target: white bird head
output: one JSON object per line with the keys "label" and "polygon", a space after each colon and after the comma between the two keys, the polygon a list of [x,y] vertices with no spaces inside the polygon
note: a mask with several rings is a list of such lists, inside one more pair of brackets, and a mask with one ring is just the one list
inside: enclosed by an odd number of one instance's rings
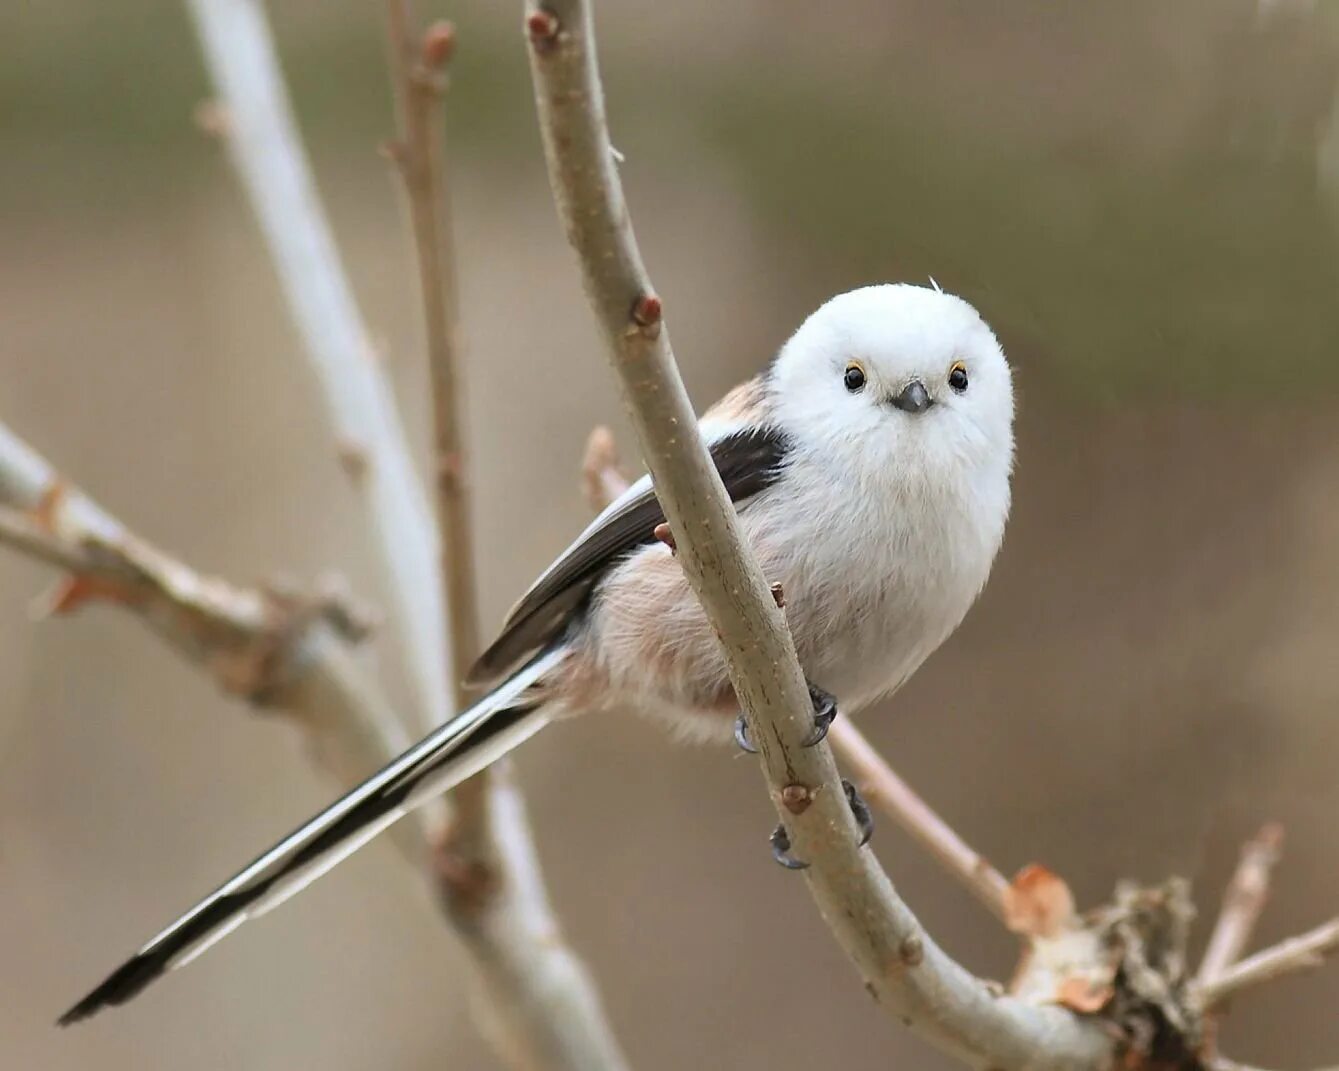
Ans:
{"label": "white bird head", "polygon": [[935,289],[910,285],[876,285],[835,296],[810,316],[781,350],[770,374],[774,401],[781,425],[804,440],[842,445],[863,455],[863,464],[886,462],[908,477],[916,470],[931,477],[953,469],[969,475],[976,469],[1009,472],[1013,451],[1013,397],[1010,368],[992,331],[968,302]]}

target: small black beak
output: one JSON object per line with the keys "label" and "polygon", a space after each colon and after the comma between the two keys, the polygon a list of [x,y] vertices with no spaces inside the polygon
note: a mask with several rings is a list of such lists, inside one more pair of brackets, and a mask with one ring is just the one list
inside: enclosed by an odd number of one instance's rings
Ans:
{"label": "small black beak", "polygon": [[904,387],[902,391],[891,399],[892,405],[898,409],[908,413],[917,414],[922,413],[932,406],[933,400],[920,380],[913,379]]}

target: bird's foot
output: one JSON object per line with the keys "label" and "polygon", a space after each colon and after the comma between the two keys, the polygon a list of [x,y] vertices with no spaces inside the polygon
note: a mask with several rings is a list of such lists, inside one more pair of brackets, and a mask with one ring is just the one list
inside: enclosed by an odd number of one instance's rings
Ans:
{"label": "bird's foot", "polygon": [[[842,783],[843,790],[860,834],[859,846],[863,847],[869,843],[873,832],[873,819],[869,808],[852,782],[843,778]],[[778,825],[769,839],[774,860],[786,869],[797,870],[807,869],[810,864],[791,855],[791,844],[789,834],[783,823]]]}
{"label": "bird's foot", "polygon": [[837,715],[837,702],[834,696],[811,683],[807,682],[814,718],[812,733],[803,743],[806,748],[817,745],[825,738],[832,723]]}
{"label": "bird's foot", "polygon": [[[802,745],[807,748],[814,746],[825,738],[832,723],[837,715],[837,703],[835,697],[809,682],[807,685],[814,717],[813,729]],[[757,754],[757,747],[753,744],[745,715],[741,712],[736,719],[734,727],[734,740],[743,751],[752,754]]]}

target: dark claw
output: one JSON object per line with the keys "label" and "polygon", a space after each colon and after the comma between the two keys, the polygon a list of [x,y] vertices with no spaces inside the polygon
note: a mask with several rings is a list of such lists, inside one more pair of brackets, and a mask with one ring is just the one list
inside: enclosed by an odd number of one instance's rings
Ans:
{"label": "dark claw", "polygon": [[837,715],[837,705],[835,697],[810,683],[808,688],[814,715],[814,725],[811,734],[803,743],[805,748],[817,745],[825,738],[832,723]]}
{"label": "dark claw", "polygon": [[750,754],[756,754],[758,750],[751,740],[745,715],[741,712],[736,719],[734,727],[734,739],[740,749]]}
{"label": "dark claw", "polygon": [[777,863],[789,870],[802,870],[808,868],[810,864],[795,858],[789,854],[791,846],[789,836],[783,824],[778,824],[770,838],[773,857]]}
{"label": "dark claw", "polygon": [[852,782],[843,778],[842,785],[849,805],[861,834],[860,845],[862,847],[868,844],[872,836],[873,830],[873,821],[871,811]]}
{"label": "dark claw", "polygon": [[[842,785],[846,799],[856,821],[861,836],[860,847],[866,846],[872,837],[873,829],[873,819],[869,808],[852,782],[843,778]],[[791,844],[788,832],[783,824],[779,824],[771,835],[770,842],[775,861],[789,870],[803,870],[811,865],[790,855]]]}

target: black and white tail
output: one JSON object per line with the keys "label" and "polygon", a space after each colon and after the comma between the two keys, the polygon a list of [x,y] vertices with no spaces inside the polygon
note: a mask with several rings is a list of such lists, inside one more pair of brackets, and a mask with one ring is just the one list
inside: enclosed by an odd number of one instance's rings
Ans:
{"label": "black and white tail", "polygon": [[437,729],[355,789],[274,846],[151,941],[59,1019],[62,1027],[86,1018],[107,1006],[126,1003],[159,977],[193,959],[247,921],[287,900],[408,812],[478,772],[540,730],[549,721],[542,701],[535,698],[534,686],[563,659],[562,650],[542,653],[469,709]]}

